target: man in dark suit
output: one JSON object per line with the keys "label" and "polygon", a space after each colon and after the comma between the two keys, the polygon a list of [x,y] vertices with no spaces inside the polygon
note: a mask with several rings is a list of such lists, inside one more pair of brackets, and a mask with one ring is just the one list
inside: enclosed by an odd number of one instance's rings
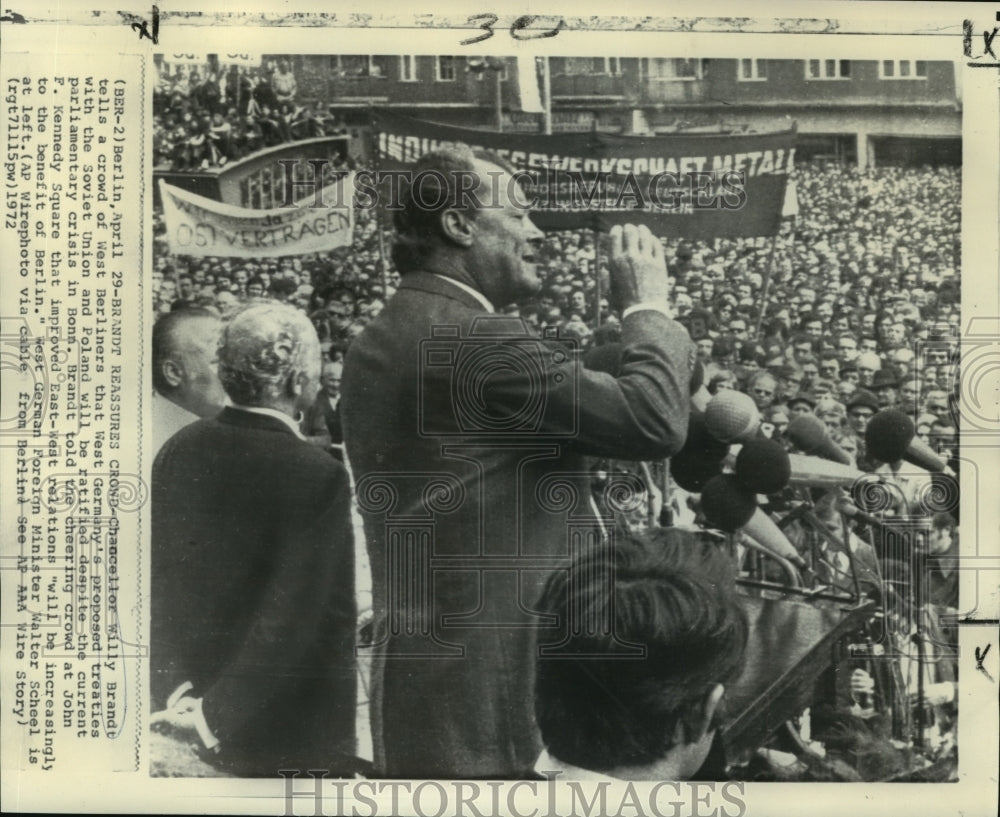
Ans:
{"label": "man in dark suit", "polygon": [[329,447],[331,443],[338,446],[343,442],[339,410],[340,392],[343,364],[337,361],[326,361],[323,365],[321,376],[321,389],[308,409],[300,426],[303,434],[309,439],[322,447]]}
{"label": "man in dark suit", "polygon": [[666,457],[681,447],[686,431],[693,350],[685,330],[669,316],[667,272],[660,243],[646,228],[616,228],[611,234],[611,291],[624,311],[620,376],[582,370],[575,350],[558,340],[533,338],[519,318],[494,316],[494,310],[535,295],[541,286],[533,257],[542,234],[532,225],[523,193],[501,159],[457,146],[426,155],[413,169],[413,183],[404,187],[393,258],[403,276],[398,292],[355,342],[346,356],[341,404],[345,443],[366,528],[373,582],[372,728],[377,773],[390,777],[513,778],[529,773],[541,746],[531,710],[537,625],[544,640],[546,619],[532,610],[550,570],[565,568],[572,551],[605,533],[593,514],[585,455],[641,460]]}
{"label": "man in dark suit", "polygon": [[151,687],[154,723],[194,742],[208,761],[238,776],[276,776],[282,768],[320,768],[348,776],[354,770],[356,698],[354,560],[348,477],[341,464],[303,439],[293,419],[316,393],[320,364],[319,341],[306,315],[289,306],[265,302],[238,313],[224,329],[219,351],[219,376],[233,404],[214,418],[193,423],[168,441],[155,459],[152,476]]}

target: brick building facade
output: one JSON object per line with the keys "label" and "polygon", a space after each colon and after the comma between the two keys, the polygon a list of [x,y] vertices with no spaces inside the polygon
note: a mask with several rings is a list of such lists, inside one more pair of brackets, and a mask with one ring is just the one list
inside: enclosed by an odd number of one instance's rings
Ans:
{"label": "brick building facade", "polygon": [[[549,62],[553,131],[596,130],[637,135],[683,131],[768,131],[798,125],[801,157],[820,156],[864,166],[881,163],[959,164],[961,160],[961,88],[953,62],[913,60],[774,59],[684,59],[641,57],[550,57]],[[396,55],[297,55],[289,57],[296,73],[301,101],[322,101],[358,136],[370,121],[370,106],[384,107],[432,121],[481,128],[496,128],[498,111],[505,130],[537,132],[542,129],[542,114],[523,112],[516,58],[483,59],[456,55]],[[285,55],[265,55],[265,61]]]}

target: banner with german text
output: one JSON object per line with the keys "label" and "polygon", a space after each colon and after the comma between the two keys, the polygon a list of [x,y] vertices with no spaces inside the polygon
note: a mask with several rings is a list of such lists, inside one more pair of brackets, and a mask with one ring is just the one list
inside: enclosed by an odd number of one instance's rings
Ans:
{"label": "banner with german text", "polygon": [[381,170],[390,172],[405,169],[424,153],[446,143],[460,142],[496,153],[515,168],[532,204],[532,220],[543,229],[595,228],[603,231],[618,223],[644,223],[660,235],[674,235],[692,239],[775,235],[780,224],[786,184],[794,161],[796,130],[767,133],[624,136],[595,132],[546,135],[481,131],[432,123],[379,110],[374,118]]}
{"label": "banner with german text", "polygon": [[353,175],[349,174],[289,207],[260,210],[242,208],[205,198],[159,181],[170,252],[175,254],[248,258],[290,256],[330,250],[351,244],[353,237]]}

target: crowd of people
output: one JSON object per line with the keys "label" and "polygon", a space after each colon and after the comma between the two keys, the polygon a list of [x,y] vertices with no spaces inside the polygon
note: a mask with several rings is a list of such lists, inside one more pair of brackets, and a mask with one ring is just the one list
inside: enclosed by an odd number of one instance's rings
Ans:
{"label": "crowd of people", "polygon": [[[672,276],[674,310],[697,345],[709,393],[732,387],[750,394],[778,436],[797,413],[814,412],[863,468],[866,464],[863,439],[866,420],[883,408],[896,405],[914,416],[918,435],[949,459],[957,447],[956,368],[954,360],[960,311],[959,245],[960,197],[958,170],[947,168],[888,168],[862,173],[847,167],[804,165],[795,170],[802,212],[786,222],[772,246],[771,239],[722,239],[700,243],[662,235]],[[373,210],[357,209],[354,243],[349,247],[312,256],[251,259],[174,257],[166,251],[162,215],[155,216],[154,310],[161,314],[184,303],[210,308],[226,316],[248,299],[267,297],[290,303],[308,313],[331,360],[342,360],[350,343],[383,308],[401,280],[384,248],[391,246],[392,232]],[[583,350],[615,340],[619,318],[610,307],[608,293],[598,293],[596,270],[608,271],[591,230],[547,233],[539,254],[545,286],[537,298],[505,308],[538,330],[556,327],[561,336],[574,339]]]}
{"label": "crowd of people", "polygon": [[174,66],[162,61],[157,64],[158,76],[154,92],[153,165],[179,171],[219,167],[264,148],[295,140],[345,133],[344,126],[319,103],[301,104],[297,101],[297,80],[286,59],[255,68],[234,64],[226,66],[210,63],[198,67],[185,64]]}
{"label": "crowd of people", "polygon": [[[776,238],[695,240],[658,235],[666,254],[672,313],[690,336],[708,393],[736,389],[749,395],[762,415],[761,433],[794,449],[785,432],[797,415],[815,415],[858,470],[875,474],[894,486],[886,515],[927,518],[930,554],[943,558],[957,553],[957,499],[948,507],[926,503],[925,478],[898,463],[880,463],[866,452],[865,427],[878,412],[895,407],[913,419],[916,436],[958,471],[957,345],[960,309],[960,176],[957,167],[887,167],[862,171],[844,165],[805,163],[793,172],[801,212],[785,219]],[[165,322],[180,312],[214,315],[222,326],[247,306],[281,302],[304,314],[315,329],[325,362],[322,383],[300,429],[306,439],[341,456],[340,380],[349,348],[393,300],[402,279],[387,250],[396,238],[389,224],[373,210],[356,209],[354,243],[338,250],[299,257],[245,259],[184,257],[168,253],[161,213],[156,213],[153,293],[155,313]],[[598,282],[609,272],[611,254],[604,236],[582,229],[549,233],[538,240],[534,259],[544,286],[535,295],[499,307],[504,314],[521,317],[533,331],[554,330],[578,344],[585,362],[601,347],[621,343],[624,317]],[[161,80],[169,99],[163,133],[204,116],[225,116],[228,96],[214,101],[187,78],[188,93],[179,93],[176,80]],[[919,615],[954,611],[958,602],[954,571],[937,570],[933,601]],[[864,718],[863,698],[873,689],[872,673],[851,676],[852,714]],[[681,516],[688,494],[666,480],[661,505]],[[934,688],[938,708],[954,705],[954,683]],[[954,726],[954,717],[940,716],[939,738]],[[590,461],[595,473],[615,467],[606,459]],[[947,670],[928,681],[938,685]],[[242,89],[240,71],[230,73]]]}

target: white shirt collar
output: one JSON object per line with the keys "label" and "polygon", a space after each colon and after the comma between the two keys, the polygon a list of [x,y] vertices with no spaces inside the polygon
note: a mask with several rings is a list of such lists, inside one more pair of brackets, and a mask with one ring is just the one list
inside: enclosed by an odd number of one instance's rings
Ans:
{"label": "white shirt collar", "polygon": [[232,404],[232,408],[242,411],[273,417],[281,421],[301,440],[306,441],[296,422],[289,416],[283,412],[274,409],[262,407],[253,407],[237,404]]}
{"label": "white shirt collar", "polygon": [[431,273],[441,279],[447,281],[465,291],[474,297],[477,301],[483,305],[487,312],[494,313],[495,309],[491,302],[480,292],[462,281],[443,275],[436,273]]}

